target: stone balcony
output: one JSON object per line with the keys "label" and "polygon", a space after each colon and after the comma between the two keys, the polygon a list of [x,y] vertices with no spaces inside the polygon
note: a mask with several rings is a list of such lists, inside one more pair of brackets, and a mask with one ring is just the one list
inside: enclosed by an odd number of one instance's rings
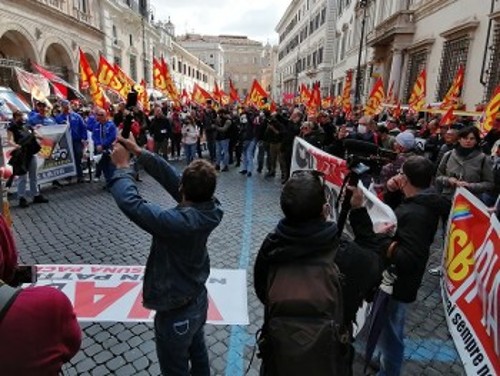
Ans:
{"label": "stone balcony", "polygon": [[367,42],[368,46],[373,47],[390,44],[398,35],[412,36],[415,32],[414,15],[414,10],[400,10],[375,26],[374,30],[367,35]]}
{"label": "stone balcony", "polygon": [[88,26],[98,29],[99,27],[97,19],[89,10],[85,12],[76,7],[70,7],[70,2],[66,0],[36,0],[36,3],[42,5],[42,9],[45,9],[46,11],[59,17],[66,18],[70,17],[71,19],[76,20]]}

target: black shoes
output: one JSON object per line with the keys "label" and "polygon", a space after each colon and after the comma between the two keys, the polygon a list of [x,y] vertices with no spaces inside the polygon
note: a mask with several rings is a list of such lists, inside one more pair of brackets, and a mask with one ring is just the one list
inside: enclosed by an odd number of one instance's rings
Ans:
{"label": "black shoes", "polygon": [[275,177],[275,173],[273,172],[268,172],[265,176],[266,178],[270,178]]}
{"label": "black shoes", "polygon": [[226,166],[220,170],[222,171],[220,172],[225,172],[229,171],[228,166]]}
{"label": "black shoes", "polygon": [[49,201],[49,200],[40,194],[36,196],[35,196],[33,200],[33,203],[48,203]]}
{"label": "black shoes", "polygon": [[243,170],[239,171],[239,173],[243,175],[247,174],[247,170]]}
{"label": "black shoes", "polygon": [[29,207],[29,204],[27,200],[25,199],[27,198],[21,197],[19,200],[19,207],[21,208],[25,208]]}

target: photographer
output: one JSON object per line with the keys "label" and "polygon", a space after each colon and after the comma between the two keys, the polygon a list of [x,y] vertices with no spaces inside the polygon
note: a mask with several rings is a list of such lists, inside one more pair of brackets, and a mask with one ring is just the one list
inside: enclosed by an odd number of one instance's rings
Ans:
{"label": "photographer", "polygon": [[[321,172],[309,170],[295,170],[284,186],[281,195],[280,202],[284,217],[264,241],[258,253],[254,268],[254,286],[257,297],[265,306],[264,324],[259,342],[260,355],[263,360],[261,375],[285,374],[289,376],[311,374],[318,376],[351,374],[353,350],[350,344],[356,313],[363,300],[378,286],[383,265],[379,252],[391,243],[387,235],[374,235],[371,222],[366,209],[361,207],[362,195],[358,188],[353,188],[351,220],[356,236],[355,242],[339,237],[337,224],[326,219],[329,208],[325,192],[324,178]],[[329,335],[327,329],[319,329],[326,319],[334,321],[340,333]],[[293,337],[296,328],[312,334],[307,343]]]}
{"label": "photographer", "polygon": [[[79,326],[70,301],[61,291],[48,286],[32,287],[17,290],[7,285],[12,283],[18,276],[17,254],[12,233],[5,223],[4,219],[0,214],[0,375],[5,376],[37,376],[41,375],[54,376],[60,374],[63,364],[69,361],[79,350],[81,343],[81,330]],[[21,280],[20,283],[28,283],[32,280]]]}
{"label": "photographer", "polygon": [[[387,181],[388,196],[396,196],[403,199],[395,209],[398,227],[392,243],[388,248],[386,253],[389,263],[394,264],[397,278],[393,287],[393,292],[388,305],[388,318],[383,328],[379,341],[381,375],[399,375],[401,370],[404,352],[404,344],[403,339],[406,310],[409,303],[415,301],[422,279],[428,259],[430,247],[433,242],[440,218],[447,218],[450,208],[449,203],[430,187],[433,176],[434,166],[427,158],[419,156],[412,156],[405,161],[400,172]],[[397,201],[389,197],[389,201]]]}

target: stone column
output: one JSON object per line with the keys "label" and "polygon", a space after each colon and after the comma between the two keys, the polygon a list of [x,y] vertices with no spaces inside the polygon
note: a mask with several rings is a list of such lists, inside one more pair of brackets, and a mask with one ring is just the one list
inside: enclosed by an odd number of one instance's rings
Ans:
{"label": "stone column", "polygon": [[396,98],[399,92],[401,78],[402,56],[402,52],[400,48],[393,48],[392,53],[392,61],[389,79],[387,89],[387,95],[389,91],[392,84],[393,86],[393,93]]}

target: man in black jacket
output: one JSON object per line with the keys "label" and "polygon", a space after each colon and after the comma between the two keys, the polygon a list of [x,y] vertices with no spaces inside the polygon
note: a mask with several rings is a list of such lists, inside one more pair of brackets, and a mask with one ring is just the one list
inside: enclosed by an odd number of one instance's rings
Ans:
{"label": "man in black jacket", "polygon": [[395,273],[397,278],[393,286],[393,293],[389,300],[387,319],[378,342],[381,354],[380,375],[400,375],[404,352],[404,335],[405,315],[408,304],[416,300],[417,293],[420,286],[429,256],[430,247],[433,242],[440,218],[446,218],[449,212],[450,206],[448,202],[440,196],[430,187],[434,170],[432,162],[422,156],[412,156],[405,161],[399,174],[389,179],[387,186],[386,202],[394,203],[402,199],[400,204],[394,206],[397,219],[398,227],[393,241],[387,249],[386,254],[389,263],[395,265]]}
{"label": "man in black jacket", "polygon": [[[350,220],[356,236],[355,242],[343,239],[338,243],[337,224],[327,220],[328,205],[325,194],[325,188],[320,171],[295,171],[284,186],[281,196],[281,206],[285,217],[265,239],[259,251],[254,268],[254,286],[257,297],[266,307],[265,320],[269,320],[267,313],[273,311],[273,305],[270,301],[269,297],[273,272],[279,268],[295,264],[299,269],[295,279],[301,279],[300,286],[289,286],[290,291],[294,291],[294,307],[301,306],[298,310],[293,310],[288,303],[281,309],[286,311],[286,317],[298,316],[304,320],[314,319],[314,315],[310,316],[310,307],[314,307],[324,299],[323,291],[316,291],[309,301],[301,286],[314,285],[320,279],[320,286],[329,265],[336,263],[342,276],[342,298],[337,301],[335,307],[342,307],[340,319],[333,310],[323,310],[326,316],[335,316],[343,334],[351,334],[356,312],[369,291],[378,286],[383,262],[377,253],[387,243],[386,236],[374,235],[371,221],[365,208],[361,208],[362,195],[358,189],[354,190]],[[305,369],[316,376],[329,375],[350,375],[351,371],[353,351],[347,340],[339,346],[344,349],[339,353],[324,344],[318,344],[316,340],[312,340],[307,346],[303,344],[304,351],[299,355],[289,348],[280,348],[282,354],[287,352],[295,359],[283,362],[271,348],[266,354],[266,349],[260,348],[263,361],[261,375],[271,375],[280,374],[280,370],[290,376],[303,375]],[[302,273],[309,263],[320,265],[313,279],[306,279],[307,273]],[[326,255],[332,261],[326,266],[316,261]],[[307,351],[312,348],[318,356],[313,363]],[[311,325],[308,339],[315,338],[312,334],[318,328]],[[265,333],[263,338],[280,336],[275,331],[273,334]],[[263,331],[265,332],[270,321],[265,321]],[[320,354],[326,354],[327,362]],[[329,367],[336,368],[335,374]],[[334,340],[332,344],[338,350]]]}

